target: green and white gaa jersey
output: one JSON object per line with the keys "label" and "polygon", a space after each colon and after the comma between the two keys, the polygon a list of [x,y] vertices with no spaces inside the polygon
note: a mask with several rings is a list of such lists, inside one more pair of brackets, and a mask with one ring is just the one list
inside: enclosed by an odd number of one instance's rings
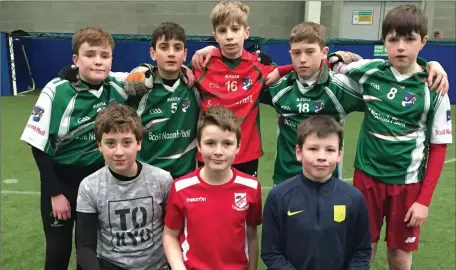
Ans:
{"label": "green and white gaa jersey", "polygon": [[341,71],[361,84],[366,108],[357,147],[355,162],[355,167],[374,177],[382,182],[390,184],[409,184],[423,181],[429,144],[452,144],[452,133],[450,103],[447,95],[443,96],[430,90],[427,83],[428,66],[426,61],[418,58],[418,63],[423,67],[424,71],[412,75],[400,74],[388,61],[380,60],[362,60],[341,68]]}
{"label": "green and white gaa jersey", "polygon": [[136,109],[143,125],[144,129],[144,136],[142,142],[142,148],[138,155],[138,160],[163,169],[170,172],[173,177],[184,175],[193,171],[197,167],[196,160],[196,129],[199,113],[199,97],[196,89],[189,89],[181,79],[177,80],[175,84],[171,87],[164,84],[155,71],[153,89],[143,96],[139,102],[135,104],[128,102],[130,106]]}
{"label": "green and white gaa jersey", "polygon": [[[353,81],[346,76],[341,74],[335,74],[327,68],[326,63],[323,63],[320,71],[313,80],[305,81],[301,82],[296,72],[289,73],[283,77],[276,83],[270,86],[269,90],[271,94],[274,107],[278,115],[278,131],[277,146],[273,178],[274,184],[278,184],[283,181],[298,174],[302,171],[302,163],[296,160],[295,148],[297,141],[297,127],[300,122],[315,115],[320,114],[328,115],[338,121],[343,125],[346,115],[352,111],[364,111],[364,103],[357,83]],[[333,175],[337,177],[341,177],[341,162]],[[304,87],[303,83],[309,85]]]}
{"label": "green and white gaa jersey", "polygon": [[103,160],[97,146],[94,131],[94,123],[97,113],[112,103],[125,103],[127,96],[123,89],[124,85],[123,81],[129,73],[111,73],[99,89],[90,89],[84,83],[80,82],[74,84],[58,78],[52,80],[43,88],[20,139],[48,154],[59,164],[82,166],[90,165]]}

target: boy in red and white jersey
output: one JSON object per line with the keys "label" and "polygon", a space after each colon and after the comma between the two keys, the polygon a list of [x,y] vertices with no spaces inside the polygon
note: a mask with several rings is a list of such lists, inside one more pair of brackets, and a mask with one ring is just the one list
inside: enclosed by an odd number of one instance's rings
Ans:
{"label": "boy in red and white jersey", "polygon": [[204,165],[193,172],[176,180],[171,187],[165,219],[165,227],[163,235],[163,244],[168,261],[172,269],[257,269],[258,249],[257,226],[262,223],[262,211],[261,188],[259,181],[255,178],[231,167],[234,159],[240,148],[241,129],[238,117],[230,110],[222,106],[214,106],[204,111],[199,119],[197,129],[197,147],[204,161]]}

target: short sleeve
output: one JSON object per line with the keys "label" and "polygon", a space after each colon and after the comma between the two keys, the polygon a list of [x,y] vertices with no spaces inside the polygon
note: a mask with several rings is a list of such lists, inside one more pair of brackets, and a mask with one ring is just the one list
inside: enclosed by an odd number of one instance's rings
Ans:
{"label": "short sleeve", "polygon": [[52,86],[52,82],[49,82],[41,92],[35,105],[30,115],[24,130],[20,139],[25,142],[40,150],[45,152],[51,155],[53,151],[49,149],[50,143],[50,130],[52,110],[52,104],[54,99],[55,93],[55,87]]}
{"label": "short sleeve", "polygon": [[441,101],[437,103],[432,122],[430,143],[435,144],[452,144],[452,133],[451,108],[449,98],[447,94],[444,96],[437,99]]}
{"label": "short sleeve", "polygon": [[181,209],[182,209],[179,198],[179,196],[176,191],[175,183],[175,181],[171,187],[171,189],[167,204],[165,220],[165,225],[169,228],[173,230],[179,230],[183,228],[184,226],[184,217]]}
{"label": "short sleeve", "polygon": [[88,178],[85,178],[81,183],[78,191],[77,202],[77,206],[76,210],[77,212],[86,213],[97,213],[97,208],[95,200],[95,196],[93,196],[93,191],[94,191],[93,187],[90,186],[90,182]]}
{"label": "short sleeve", "polygon": [[261,186],[259,182],[258,185],[253,194],[254,199],[252,200],[252,204],[250,205],[248,214],[247,219],[247,225],[251,226],[252,227],[256,227],[262,224],[262,201]]}

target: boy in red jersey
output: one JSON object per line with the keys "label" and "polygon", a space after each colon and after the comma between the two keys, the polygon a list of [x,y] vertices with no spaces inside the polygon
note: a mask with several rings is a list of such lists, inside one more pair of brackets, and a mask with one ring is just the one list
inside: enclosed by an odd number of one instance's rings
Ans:
{"label": "boy in red jersey", "polygon": [[[271,65],[264,65],[259,62],[256,54],[249,53],[244,48],[244,42],[249,36],[248,18],[249,6],[237,1],[222,1],[212,11],[210,15],[215,38],[220,48],[212,51],[211,59],[204,69],[194,69],[194,73],[197,80],[196,85],[201,94],[201,106],[203,111],[215,105],[222,105],[232,110],[241,120],[242,142],[239,152],[233,163],[234,167],[250,175],[257,176],[258,164],[258,159],[263,155],[261,142],[259,122],[259,109],[258,102],[260,93],[269,75],[276,79],[294,69],[292,65],[277,68]],[[198,161],[202,161],[201,155],[198,155]]]}
{"label": "boy in red jersey", "polygon": [[214,106],[203,112],[198,122],[197,131],[197,145],[204,162],[204,166],[177,180],[172,185],[169,197],[165,220],[165,228],[163,234],[163,244],[168,261],[172,269],[228,269],[232,270],[257,269],[258,249],[257,226],[262,223],[262,211],[261,186],[257,179],[230,167],[240,147],[241,130],[239,120],[233,112],[223,106]]}

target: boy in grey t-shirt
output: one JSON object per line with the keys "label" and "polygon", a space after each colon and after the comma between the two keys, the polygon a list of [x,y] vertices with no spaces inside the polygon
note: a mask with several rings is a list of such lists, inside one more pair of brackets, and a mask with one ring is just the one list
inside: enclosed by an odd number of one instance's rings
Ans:
{"label": "boy in grey t-shirt", "polygon": [[95,270],[107,269],[114,270],[133,269],[137,270],[168,269],[167,263],[162,244],[162,237],[164,214],[169,191],[173,180],[169,172],[147,164],[141,163],[136,160],[137,151],[140,151],[143,132],[141,123],[136,112],[128,106],[114,104],[99,113],[95,122],[95,134],[99,149],[105,158],[106,166],[84,179],[80,186],[77,201],[77,253],[78,263],[85,269]]}

